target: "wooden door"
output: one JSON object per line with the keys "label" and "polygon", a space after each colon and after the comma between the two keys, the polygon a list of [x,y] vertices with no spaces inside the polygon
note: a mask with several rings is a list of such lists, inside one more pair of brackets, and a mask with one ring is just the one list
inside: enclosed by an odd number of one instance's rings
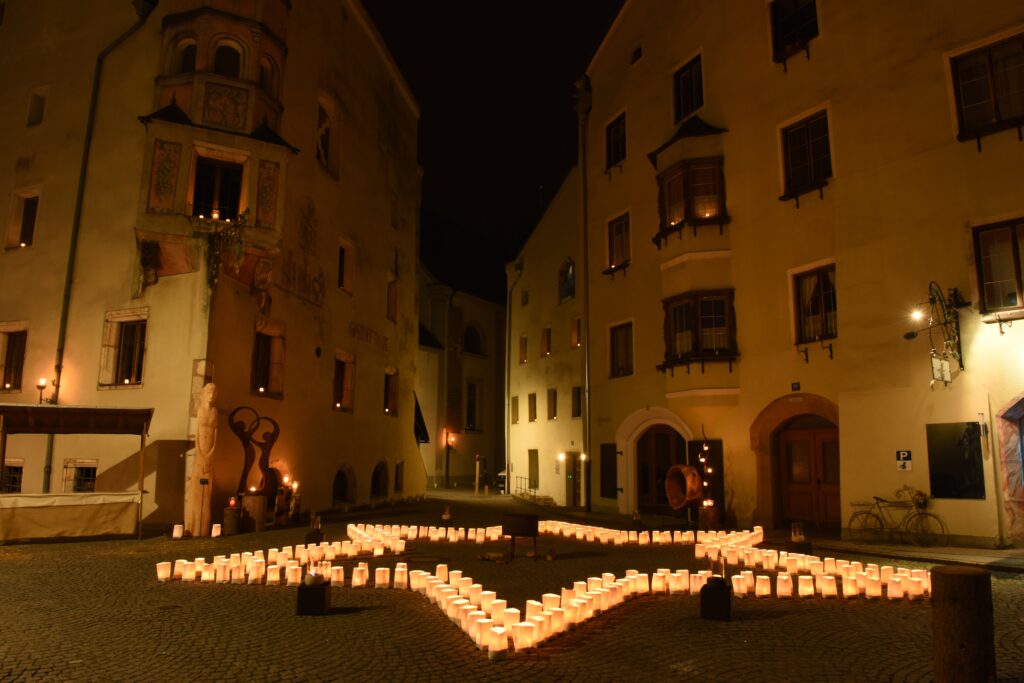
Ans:
{"label": "wooden door", "polygon": [[672,427],[656,426],[645,432],[638,441],[636,449],[637,471],[637,500],[639,509],[651,511],[670,511],[665,486],[666,475],[672,465],[685,462],[685,440]]}
{"label": "wooden door", "polygon": [[579,457],[579,452],[567,452],[565,461],[566,493],[566,505],[570,507],[580,507],[580,496]]}
{"label": "wooden door", "polygon": [[834,529],[840,526],[838,431],[834,429],[826,430],[805,430],[798,429],[785,431],[779,436],[780,458],[780,478],[784,517],[787,522],[799,521],[818,529]]}

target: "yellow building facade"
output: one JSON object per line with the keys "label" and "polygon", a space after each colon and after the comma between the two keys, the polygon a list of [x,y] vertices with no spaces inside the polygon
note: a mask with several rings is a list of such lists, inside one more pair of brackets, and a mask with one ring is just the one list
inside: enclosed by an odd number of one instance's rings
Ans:
{"label": "yellow building facade", "polygon": [[[993,545],[1022,538],[1021,420],[1024,409],[1024,332],[1012,322],[1024,316],[1019,148],[1024,13],[1016,2],[987,2],[984,11],[958,4],[812,2],[627,2],[586,71],[592,98],[582,97],[583,196],[574,225],[586,225],[587,299],[589,383],[582,369],[576,381],[590,388],[585,441],[592,465],[588,489],[593,507],[620,511],[669,510],[664,483],[671,465],[707,467],[695,460],[706,444],[716,467],[690,505],[715,507],[730,524],[840,529],[861,503],[909,486],[931,496],[928,510],[943,519],[953,542]],[[515,470],[528,466],[527,448],[541,449],[540,470],[552,469],[561,447],[537,434],[534,447],[510,441],[509,457]],[[538,229],[523,252],[547,250],[541,241],[565,239]],[[532,344],[537,333],[526,323],[512,327],[512,363],[520,333]],[[555,266],[547,263],[538,278],[555,280]],[[522,378],[542,392],[544,377]]]}
{"label": "yellow building facade", "polygon": [[[417,334],[416,270],[421,174],[416,155],[419,108],[360,2],[296,3],[280,0],[139,2],[71,3],[5,2],[0,57],[4,95],[0,113],[0,184],[11,205],[0,262],[0,362],[5,363],[1,401],[156,408],[145,456],[144,522],[158,524],[180,521],[201,387],[212,380],[219,388],[219,435],[213,460],[214,523],[230,497],[253,486],[271,500],[284,480],[299,481],[303,507],[319,509],[421,494],[426,484],[413,430]],[[5,492],[117,491],[135,488],[137,452],[129,438],[58,436],[48,449],[46,436],[13,438],[8,445]],[[243,482],[244,453],[227,417],[240,407],[237,419],[253,430],[260,472]],[[41,377],[49,384],[41,393],[34,386]]]}

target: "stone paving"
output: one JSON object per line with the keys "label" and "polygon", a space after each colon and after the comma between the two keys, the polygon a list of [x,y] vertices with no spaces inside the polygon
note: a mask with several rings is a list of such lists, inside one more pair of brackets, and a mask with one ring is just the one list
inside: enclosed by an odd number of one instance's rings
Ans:
{"label": "stone paving", "polygon": [[[155,581],[155,562],[303,543],[306,529],[294,528],[224,538],[175,541],[165,538],[0,546],[0,681],[371,681],[536,680],[637,681],[688,680],[721,681],[925,681],[931,678],[931,614],[928,602],[735,599],[733,622],[701,621],[696,597],[647,596],[633,600],[530,651],[490,662],[454,624],[417,592],[333,587],[333,612],[325,617],[295,617],[295,588]],[[699,568],[691,547],[617,547],[542,536],[539,559],[525,557],[532,543],[519,541],[515,562],[503,565],[477,559],[482,552],[507,550],[507,542],[486,544],[411,542],[404,556],[367,559],[371,567],[407,562],[410,569],[432,569],[440,561],[459,569],[522,610],[524,601],[605,571]],[[999,680],[1024,681],[1024,574],[993,574]],[[325,526],[327,540],[342,540],[346,521],[440,525],[441,502],[429,500],[413,506],[353,514]],[[451,501],[455,526],[497,525],[504,510],[536,510],[507,499],[492,498],[475,505]],[[900,560],[899,566],[919,567],[928,565]],[[356,560],[345,561],[347,579]],[[554,560],[542,559],[549,549],[555,552]]]}

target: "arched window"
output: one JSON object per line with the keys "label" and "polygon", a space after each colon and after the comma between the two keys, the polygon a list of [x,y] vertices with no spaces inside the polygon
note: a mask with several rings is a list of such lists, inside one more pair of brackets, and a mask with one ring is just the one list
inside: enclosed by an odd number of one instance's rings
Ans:
{"label": "arched window", "polygon": [[480,355],[484,355],[483,345],[480,333],[474,326],[467,326],[464,332],[462,344],[463,352]]}
{"label": "arched window", "polygon": [[196,61],[197,47],[195,41],[184,41],[178,45],[176,54],[175,67],[175,73],[182,74],[193,73],[196,68]]}
{"label": "arched window", "polygon": [[259,68],[259,84],[262,89],[269,94],[274,95],[276,92],[276,71],[273,64],[268,58],[265,57],[260,59]]}
{"label": "arched window", "polygon": [[559,301],[563,302],[573,298],[575,295],[575,269],[574,262],[571,258],[567,258],[559,270],[558,283]]}
{"label": "arched window", "polygon": [[231,45],[225,44],[221,44],[216,48],[214,60],[214,72],[219,75],[232,78],[239,78],[241,71],[241,54],[238,49]]}
{"label": "arched window", "polygon": [[349,478],[345,468],[341,468],[337,472],[334,479],[332,499],[335,503],[346,502],[350,500],[350,487]]}
{"label": "arched window", "polygon": [[388,493],[388,473],[386,463],[380,462],[375,468],[372,475],[371,484],[371,497],[386,497]]}

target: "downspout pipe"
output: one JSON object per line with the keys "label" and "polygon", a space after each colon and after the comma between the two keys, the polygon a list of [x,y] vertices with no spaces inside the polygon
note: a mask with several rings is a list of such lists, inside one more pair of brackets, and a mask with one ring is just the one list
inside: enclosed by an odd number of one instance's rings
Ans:
{"label": "downspout pipe", "polygon": [[[83,145],[83,149],[77,187],[61,306],[54,370],[53,393],[47,402],[58,405],[72,289],[74,278],[87,174],[94,131],[103,68],[105,58],[141,28],[160,0],[132,0],[138,18],[136,22],[99,53],[96,59]],[[54,439],[54,434],[49,434],[47,438],[43,483],[43,493],[50,493]]]}
{"label": "downspout pipe", "polygon": [[[577,80],[575,87],[575,105],[579,118],[579,137],[578,150],[581,190],[580,213],[581,227],[582,299],[583,391],[582,419],[583,435],[583,452],[587,455],[587,459],[583,464],[584,469],[594,461],[594,455],[591,451],[590,428],[591,423],[590,408],[590,372],[589,321],[589,239],[588,216],[588,169],[587,146],[588,124],[592,103],[592,91],[589,77],[585,74]],[[585,480],[587,488],[583,493],[584,508],[588,513],[591,509],[591,500],[590,489],[594,478],[586,475]]]}
{"label": "downspout pipe", "polygon": [[515,279],[508,289],[506,307],[506,348],[505,387],[505,423],[504,427],[505,435],[505,493],[510,493],[510,452],[511,448],[510,441],[510,404],[511,346],[511,319],[513,291],[521,278],[523,269],[523,263],[520,259],[515,262],[514,269],[516,273]]}

